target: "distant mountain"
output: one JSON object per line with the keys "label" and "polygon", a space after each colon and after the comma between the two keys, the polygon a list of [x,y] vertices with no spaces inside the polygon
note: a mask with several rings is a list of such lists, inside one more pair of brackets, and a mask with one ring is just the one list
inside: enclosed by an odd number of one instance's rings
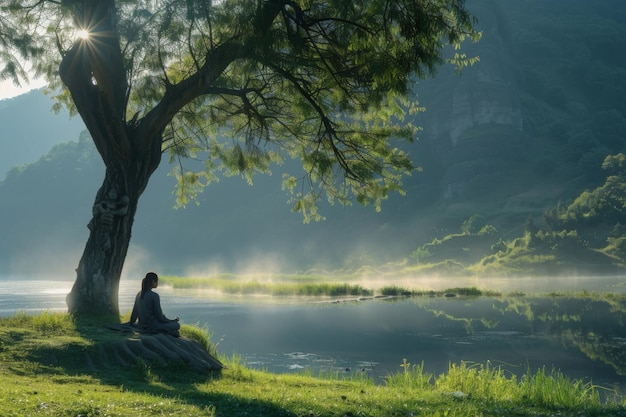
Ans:
{"label": "distant mountain", "polygon": [[[151,268],[178,274],[189,269],[268,270],[320,267],[357,266],[367,261],[381,262],[397,253],[404,253],[414,246],[414,237],[398,230],[403,224],[393,221],[395,196],[389,203],[389,209],[377,214],[371,207],[326,207],[327,221],[303,225],[301,216],[290,212],[286,194],[281,190],[280,175],[256,177],[254,187],[237,178],[226,178],[211,186],[201,197],[202,203],[198,206],[193,204],[184,209],[174,210],[173,179],[167,175],[170,166],[164,163],[154,175],[149,187],[141,199],[134,225],[132,242],[127,265],[141,264],[142,269]],[[88,234],[87,225],[95,195],[104,174],[104,167],[93,145],[86,137],[79,141],[58,145],[45,157],[21,170],[13,170],[0,185],[0,228],[0,272],[43,273],[47,271],[61,271],[69,275],[76,266]],[[378,247],[381,241],[387,242],[385,249]]]}
{"label": "distant mountain", "polygon": [[2,126],[0,140],[0,180],[4,178],[9,169],[15,166],[33,162],[49,151],[56,144],[77,139],[84,126],[79,117],[70,119],[69,114],[65,111],[59,114],[51,112],[53,101],[40,90],[35,90],[14,98],[0,100],[0,126]]}
{"label": "distant mountain", "polygon": [[[379,214],[369,207],[323,207],[324,222],[303,225],[301,217],[290,212],[279,181],[284,168],[278,166],[271,177],[258,176],[252,188],[236,178],[223,179],[201,195],[202,205],[174,211],[173,178],[166,176],[170,168],[164,161],[141,200],[126,268],[183,274],[190,268],[238,270],[290,270],[314,268],[353,268],[403,260],[421,245],[451,233],[457,233],[465,220],[476,214],[497,228],[498,237],[513,238],[522,234],[528,219],[537,218],[560,202],[569,202],[583,191],[600,186],[605,178],[600,165],[606,155],[626,151],[626,55],[615,53],[626,49],[626,3],[621,1],[591,2],[580,0],[474,0],[470,6],[479,19],[484,40],[468,47],[468,55],[480,55],[480,62],[458,76],[451,68],[443,67],[434,80],[420,81],[416,86],[419,102],[428,110],[415,118],[424,129],[417,144],[407,146],[422,171],[405,180],[407,197],[392,196]],[[58,146],[35,163],[12,170],[0,184],[0,273],[56,270],[71,275],[85,243],[92,202],[105,172],[102,163],[87,137]],[[3,129],[14,130],[31,116],[42,131],[28,136],[37,139],[39,156],[57,139],[76,140],[79,133],[45,122],[47,113],[21,101],[36,98],[27,95],[0,104],[0,117],[10,108],[13,116],[2,120]]]}

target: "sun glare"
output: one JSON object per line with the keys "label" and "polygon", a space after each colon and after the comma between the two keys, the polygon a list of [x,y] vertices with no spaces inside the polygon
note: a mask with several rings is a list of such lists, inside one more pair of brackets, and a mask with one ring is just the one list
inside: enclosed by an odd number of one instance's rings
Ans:
{"label": "sun glare", "polygon": [[77,37],[82,40],[88,40],[90,36],[90,34],[88,30],[84,29],[80,29],[77,33]]}

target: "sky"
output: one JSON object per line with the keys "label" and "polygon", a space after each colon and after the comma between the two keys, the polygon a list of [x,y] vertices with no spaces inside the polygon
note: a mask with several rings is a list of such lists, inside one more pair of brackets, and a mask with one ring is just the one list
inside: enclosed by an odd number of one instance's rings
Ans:
{"label": "sky", "polygon": [[25,93],[33,89],[39,88],[45,85],[43,80],[35,80],[28,84],[23,82],[21,87],[16,87],[11,80],[6,80],[4,81],[0,81],[0,100],[12,98]]}

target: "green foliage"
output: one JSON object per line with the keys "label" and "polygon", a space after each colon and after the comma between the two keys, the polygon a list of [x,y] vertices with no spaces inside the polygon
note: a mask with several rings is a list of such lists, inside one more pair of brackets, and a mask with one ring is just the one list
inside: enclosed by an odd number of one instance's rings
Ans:
{"label": "green foliage", "polygon": [[626,224],[626,157],[622,154],[608,155],[601,166],[607,174],[604,184],[592,190],[584,191],[568,205],[560,204],[544,213],[541,224],[537,224],[532,218],[527,219],[523,236],[507,240],[498,237],[496,228],[490,225],[475,224],[480,218],[474,215],[462,224],[463,234],[452,234],[423,245],[413,252],[412,256],[416,261],[434,266],[438,262],[448,260],[464,264],[461,272],[473,274],[491,274],[510,275],[527,274],[586,273],[590,274],[617,273],[626,263],[623,224]]}
{"label": "green foliage", "polygon": [[392,373],[385,378],[385,384],[392,389],[396,388],[405,389],[413,389],[426,390],[431,389],[434,378],[434,375],[424,372],[424,363],[417,365],[409,363],[405,357],[400,365],[402,372]]}
{"label": "green foliage", "polygon": [[440,390],[448,392],[459,392],[464,394],[478,397],[488,401],[501,400],[510,401],[516,396],[514,390],[518,384],[515,376],[509,376],[501,367],[492,367],[491,363],[470,365],[463,360],[460,364],[451,363],[447,374],[436,379],[436,387]]}
{"label": "green foliage", "polygon": [[212,356],[218,358],[218,353],[215,345],[211,344],[208,329],[190,325],[186,324],[183,324],[180,329],[181,336],[191,339],[197,342]]}
{"label": "green foliage", "polygon": [[471,217],[464,221],[461,227],[461,232],[465,234],[476,233],[487,225],[486,220],[483,216],[477,214],[471,215]]}
{"label": "green foliage", "polygon": [[25,312],[18,311],[13,316],[4,320],[10,325],[18,327],[25,327],[44,336],[51,334],[68,334],[76,331],[76,325],[73,317],[65,313],[43,312],[37,315],[30,315]]}
{"label": "green foliage", "polygon": [[598,391],[590,381],[586,383],[580,380],[572,381],[561,373],[553,369],[549,372],[543,367],[533,375],[528,374],[520,380],[519,389],[523,397],[528,399],[534,403],[540,404],[555,408],[570,407],[598,407],[602,402]]}
{"label": "green foliage", "polygon": [[[170,285],[178,289],[190,289],[212,291],[226,295],[244,295],[248,294],[265,295],[280,297],[290,296],[307,297],[370,297],[374,295],[391,296],[445,296],[451,294],[468,297],[476,297],[484,295],[496,296],[501,294],[491,291],[484,291],[474,287],[458,287],[448,288],[439,291],[412,289],[396,285],[385,285],[377,289],[368,289],[359,284],[351,284],[350,280],[362,280],[363,276],[358,272],[350,276],[343,276],[345,282],[337,283],[339,276],[333,274],[325,275],[294,276],[288,275],[274,275],[258,276],[253,280],[244,275],[220,274],[215,277],[182,277],[160,276],[161,285]],[[387,272],[376,272],[376,279],[396,278],[400,272],[412,275],[414,271],[409,268],[401,271],[394,269]]]}
{"label": "green foliage", "polygon": [[381,287],[379,291],[380,291],[381,295],[386,296],[395,296],[408,295],[412,294],[412,291],[406,288],[397,286],[398,285],[392,285],[388,286],[385,286]]}
{"label": "green foliage", "polygon": [[[176,167],[172,175],[178,180],[176,204],[183,206],[194,200],[203,189],[217,179],[217,174],[240,175],[251,184],[253,173],[269,173],[272,165],[282,164],[285,156],[302,161],[302,173],[290,176],[284,188],[293,194],[293,210],[302,213],[305,219],[321,219],[314,204],[323,196],[331,202],[372,204],[378,209],[390,192],[402,192],[402,177],[416,169],[406,152],[394,144],[395,139],[413,140],[418,129],[404,117],[422,110],[408,98],[415,77],[429,77],[442,62],[446,44],[458,48],[465,39],[479,40],[474,21],[461,0],[443,0],[409,3],[370,0],[358,4],[342,1],[316,1],[305,5],[281,0],[262,3],[248,0],[228,0],[219,2],[187,1],[182,7],[177,0],[131,2],[123,0],[79,6],[73,1],[31,3],[25,0],[11,0],[5,26],[31,28],[42,25],[49,29],[43,39],[36,30],[24,43],[49,48],[35,66],[48,77],[52,88],[60,85],[57,73],[60,61],[72,94],[62,93],[57,100],[80,112],[106,161],[112,154],[90,121],[94,107],[75,101],[81,77],[93,77],[94,85],[110,97],[125,95],[124,106],[113,111],[122,117],[118,122],[140,133],[153,129]],[[66,65],[69,56],[80,52],[80,44],[98,53],[86,55],[92,69]],[[119,54],[119,61],[111,58],[102,72],[96,56],[106,50]],[[477,61],[458,52],[451,61],[459,68]],[[89,40],[76,40],[77,29],[92,30]],[[95,20],[93,16],[116,12],[115,24],[106,19]],[[17,45],[22,42],[15,32],[2,32]],[[47,41],[51,33],[56,37],[56,45]],[[205,160],[200,166],[185,160]],[[101,31],[112,35],[98,40]],[[33,20],[36,16],[45,16],[45,22]],[[123,150],[118,159],[129,157]]]}
{"label": "green foliage", "polygon": [[[560,246],[558,233],[576,230],[579,241],[570,238],[566,245],[579,244],[608,255],[602,262],[622,258],[618,236],[612,231],[618,217],[599,207],[606,202],[592,191],[605,181],[600,164],[608,152],[623,145],[624,96],[622,87],[624,59],[613,52],[622,45],[624,6],[616,3],[610,6],[573,1],[563,7],[563,1],[540,5],[509,1],[504,3],[490,2],[490,12],[496,13],[498,34],[506,27],[508,35],[501,39],[514,59],[511,63],[514,78],[522,88],[516,90],[524,117],[524,129],[514,135],[503,131],[501,126],[478,126],[461,137],[469,142],[455,157],[465,156],[473,161],[443,161],[441,172],[457,167],[459,176],[469,180],[463,202],[486,199],[486,210],[477,210],[467,202],[467,211],[460,216],[454,213],[454,227],[440,228],[440,216],[429,217],[428,222],[448,233],[472,213],[479,213],[495,225],[506,239],[492,244],[493,251],[505,254],[508,243],[518,245],[505,257],[493,256],[493,252],[485,250],[482,262],[469,265],[477,273],[501,270],[523,273],[534,269],[523,262],[542,264],[549,272],[574,263],[556,259],[556,253],[540,253],[536,250],[524,251],[525,237],[520,236],[520,218],[534,217],[538,229],[545,231],[543,237],[529,235],[530,242],[548,251]],[[172,151],[173,162],[178,162],[178,155],[194,160],[205,158],[201,146],[195,154],[182,137],[195,133],[197,141],[222,150],[214,162],[196,166],[181,165],[180,184],[191,192],[181,191],[184,204],[193,201],[191,197],[219,178],[219,174],[237,174],[242,167],[246,181],[253,173],[284,169],[259,156],[254,162],[255,145],[265,149],[264,142],[217,135],[218,130],[231,132],[228,117],[218,118],[221,108],[212,110],[221,123],[207,124],[207,101],[197,100],[181,112],[181,137],[168,142],[167,151]],[[189,55],[162,71],[155,53],[150,55],[152,71],[146,63],[146,88],[151,94],[132,96],[135,103],[147,103],[145,111],[129,110],[127,118],[139,111],[138,122],[166,88],[165,75],[173,84],[180,81],[202,64],[202,60]],[[172,17],[159,28],[143,29],[147,22],[163,18],[138,6],[133,12],[133,18],[124,20],[124,32],[129,40],[144,37],[148,45],[156,45],[157,37],[147,30],[163,36],[173,27],[170,43],[181,34],[182,10],[171,9]],[[325,195],[320,192],[307,196],[306,172],[290,169],[286,175],[285,190],[293,195],[293,208],[312,220],[324,218],[315,203]],[[216,39],[225,39],[236,31],[237,19],[220,10],[220,15],[228,25],[200,35],[201,12],[217,12],[198,2],[187,2],[195,11],[185,18],[198,23],[197,49]],[[423,251],[413,253],[423,271],[456,270],[466,271],[469,263],[459,258],[444,264],[440,251],[426,246]],[[499,183],[489,179],[488,186],[497,194],[494,199],[507,205],[495,207],[474,180],[473,168],[493,165],[494,175],[503,180]],[[514,205],[505,193],[521,184],[536,173],[541,182],[552,185],[555,177],[568,180],[556,182],[559,188],[517,189],[524,200]],[[506,170],[499,165],[509,154],[520,160],[528,154],[533,159],[518,172]],[[313,168],[318,163],[320,172],[329,173],[329,153],[316,149],[315,157],[306,162]],[[289,39],[274,31],[267,45],[284,40],[305,51],[308,45],[295,45],[304,38],[292,32]],[[549,224],[543,224],[539,218],[543,209],[556,198],[563,198],[562,211],[547,213]],[[405,122],[413,122],[404,102],[396,100],[393,104],[404,109]],[[566,217],[560,218],[576,196],[581,199]],[[243,68],[231,77],[232,84],[242,83]],[[522,143],[526,153],[520,155],[510,143]],[[607,174],[619,176],[619,162],[614,170],[609,162]],[[496,142],[507,143],[493,156],[487,152],[494,152]],[[270,143],[266,150],[278,154],[279,147]],[[391,105],[378,110],[393,113],[398,111]],[[235,109],[238,97],[232,96],[229,109]],[[298,101],[299,109],[310,109],[305,102]],[[457,251],[465,256],[467,246],[463,244]],[[602,213],[608,214],[609,222],[601,223]],[[495,138],[492,142],[480,141],[488,135]],[[204,122],[200,131],[190,127]],[[163,52],[172,55],[177,52],[172,48]],[[256,163],[262,167],[258,172],[252,168]],[[424,105],[433,106],[433,101],[424,100]],[[425,196],[411,188],[412,195]],[[247,62],[245,69],[258,68]],[[434,236],[427,236],[423,242],[430,242]],[[241,24],[247,28],[252,25],[246,21]],[[123,6],[133,8],[132,1]],[[589,194],[580,193],[585,186]]]}
{"label": "green foliage", "polygon": [[483,295],[483,291],[475,287],[464,288],[460,288],[456,287],[458,288],[452,288],[444,290],[445,293],[450,294],[455,294],[463,296],[468,296],[477,297]]}
{"label": "green foliage", "polygon": [[625,163],[626,157],[622,154],[608,155],[601,166],[608,174],[605,180],[604,184],[590,191],[584,191],[567,206],[560,206],[544,214],[544,221],[548,230],[574,230],[591,248],[602,248],[606,243],[608,238],[622,224],[626,223],[626,184]]}
{"label": "green foliage", "polygon": [[[176,367],[175,372],[157,374],[146,362],[131,366],[112,366],[104,371],[86,373],[87,365],[75,360],[82,352],[107,348],[100,329],[86,327],[78,329],[74,336],[84,342],[78,347],[75,340],[68,342],[66,333],[53,331],[43,337],[29,325],[31,317],[21,314],[0,321],[0,415],[7,416],[150,416],[157,415],[214,417],[220,415],[239,417],[254,415],[289,416],[301,415],[332,416],[366,415],[372,417],[415,415],[473,417],[480,415],[624,415],[624,404],[617,396],[608,395],[600,402],[599,387],[579,380],[572,380],[555,371],[538,370],[517,378],[490,364],[451,363],[447,372],[435,376],[424,371],[425,364],[413,365],[405,359],[399,365],[399,372],[388,375],[380,386],[361,374],[351,377],[331,372],[314,375],[300,374],[275,374],[248,369],[237,354],[223,360],[226,366],[219,376],[208,374],[198,375]],[[45,365],[50,357],[55,357],[55,366]]]}
{"label": "green foliage", "polygon": [[602,168],[610,174],[608,175],[614,175],[622,177],[626,176],[626,156],[622,153],[614,155],[608,155],[605,159],[602,164]]}
{"label": "green foliage", "polygon": [[35,330],[40,332],[45,335],[51,333],[58,333],[62,330],[66,331],[75,331],[75,326],[72,317],[64,313],[56,313],[44,312],[40,314],[32,317],[32,325]]}
{"label": "green foliage", "polygon": [[519,380],[513,375],[509,375],[500,367],[493,367],[490,363],[469,365],[462,361],[459,365],[451,364],[448,374],[442,376],[436,380],[437,388],[454,392],[461,392],[465,394],[478,397],[488,401],[515,401],[520,398],[530,402],[554,409],[571,408],[599,407],[602,403],[598,390],[593,384],[584,382],[580,380],[572,381],[561,373],[555,370],[548,372],[544,369],[540,369],[534,375],[530,371]]}
{"label": "green foliage", "polygon": [[615,257],[619,259],[623,262],[626,258],[626,236],[621,236],[617,237],[607,237],[607,247],[602,248],[602,252]]}
{"label": "green foliage", "polygon": [[[22,81],[26,81],[30,78],[26,67],[23,66],[24,61],[39,58],[43,50],[42,46],[36,43],[34,34],[24,30],[23,26],[9,18],[9,13],[15,10],[15,6],[12,2],[8,4],[4,1],[0,8],[0,80],[10,80],[16,85],[20,85]],[[30,23],[34,22],[35,16],[25,16],[25,19]]]}
{"label": "green foliage", "polygon": [[464,233],[447,235],[440,240],[436,238],[432,241],[421,246],[410,255],[419,263],[434,263],[449,260],[467,266],[477,261],[490,254],[494,251],[494,246],[498,243],[499,237],[496,229],[493,225],[485,224],[482,216],[475,215],[464,221],[461,228]]}
{"label": "green foliage", "polygon": [[576,231],[569,231],[547,232],[540,230],[534,234],[526,232],[524,237],[518,238],[506,243],[501,242],[499,252],[486,257],[476,264],[471,266],[470,270],[476,274],[486,273],[508,275],[530,274],[535,275],[547,275],[577,273],[591,273],[600,274],[613,272],[617,270],[613,264],[616,260],[596,250],[590,248],[581,240]]}
{"label": "green foliage", "polygon": [[[326,296],[332,297],[351,296],[370,296],[374,292],[357,284],[331,282],[306,282],[320,277],[309,276],[305,277],[281,276],[271,277],[267,280],[262,280],[258,278],[251,280],[246,277],[237,277],[230,275],[204,278],[161,277],[161,281],[165,284],[172,285],[176,288],[202,288],[228,294],[260,294],[276,296],[309,296],[313,297]],[[323,277],[323,281],[328,279]],[[278,282],[273,281],[277,278]]]}

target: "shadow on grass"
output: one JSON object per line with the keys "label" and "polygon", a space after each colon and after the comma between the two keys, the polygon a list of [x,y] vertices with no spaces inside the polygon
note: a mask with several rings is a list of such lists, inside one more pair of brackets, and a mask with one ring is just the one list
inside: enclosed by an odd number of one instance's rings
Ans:
{"label": "shadow on grass", "polygon": [[[63,348],[41,347],[34,349],[29,356],[41,366],[37,371],[38,376],[49,375],[52,379],[61,378],[66,382],[81,383],[81,378],[89,378],[94,383],[117,387],[122,391],[151,396],[157,399],[167,398],[198,410],[198,415],[208,415],[218,417],[260,416],[295,417],[297,413],[274,402],[223,392],[216,386],[222,382],[231,385],[231,391],[244,390],[256,381],[243,375],[239,378],[236,370],[228,370],[236,375],[223,376],[221,372],[198,373],[175,365],[159,366],[143,361],[124,367],[107,365],[105,361],[96,363],[96,369],[79,358],[97,347],[97,343],[87,349],[83,346],[70,344]],[[372,415],[398,416],[411,415],[469,415],[466,409],[474,410],[474,415],[513,415],[524,417],[543,415],[582,415],[580,407],[571,407],[524,400],[486,400],[480,397],[458,396],[453,391],[426,401],[417,397],[402,395],[403,390],[399,389],[392,395],[372,399],[367,391],[361,390],[361,397],[350,394],[343,396],[343,392],[335,392],[326,400],[309,401],[304,397],[300,404],[315,407],[315,416],[357,416],[362,409],[369,409]],[[591,416],[626,416],[626,409],[618,404],[605,407],[590,407],[585,414]],[[293,390],[301,390],[294,386]]]}
{"label": "shadow on grass", "polygon": [[[150,395],[156,398],[171,398],[188,406],[195,407],[211,415],[222,417],[243,415],[296,416],[293,412],[270,402],[222,392],[217,389],[212,393],[211,384],[218,384],[222,377],[222,370],[206,371],[202,372],[191,368],[181,361],[170,360],[166,363],[140,358],[133,360],[129,357],[123,357],[123,346],[132,335],[114,332],[99,326],[91,325],[77,325],[76,329],[82,337],[68,336],[64,341],[62,336],[52,336],[60,343],[39,344],[26,353],[29,362],[37,364],[37,375],[48,375],[51,379],[69,383],[80,383],[85,377],[94,382],[119,388],[124,391]],[[199,388],[204,386],[206,391]]]}
{"label": "shadow on grass", "polygon": [[[292,417],[296,414],[285,408],[271,402],[220,392],[212,392],[210,385],[219,383],[222,378],[222,371],[213,371],[207,374],[201,374],[190,371],[182,371],[174,366],[170,367],[148,367],[144,364],[138,364],[136,369],[127,371],[135,374],[133,378],[120,380],[121,374],[112,375],[108,374],[99,379],[103,383],[114,385],[123,384],[124,390],[139,393],[148,393],[158,398],[175,398],[179,401],[202,410],[212,408],[216,417],[252,416],[261,416]],[[200,390],[198,386],[206,386],[206,391]]]}

